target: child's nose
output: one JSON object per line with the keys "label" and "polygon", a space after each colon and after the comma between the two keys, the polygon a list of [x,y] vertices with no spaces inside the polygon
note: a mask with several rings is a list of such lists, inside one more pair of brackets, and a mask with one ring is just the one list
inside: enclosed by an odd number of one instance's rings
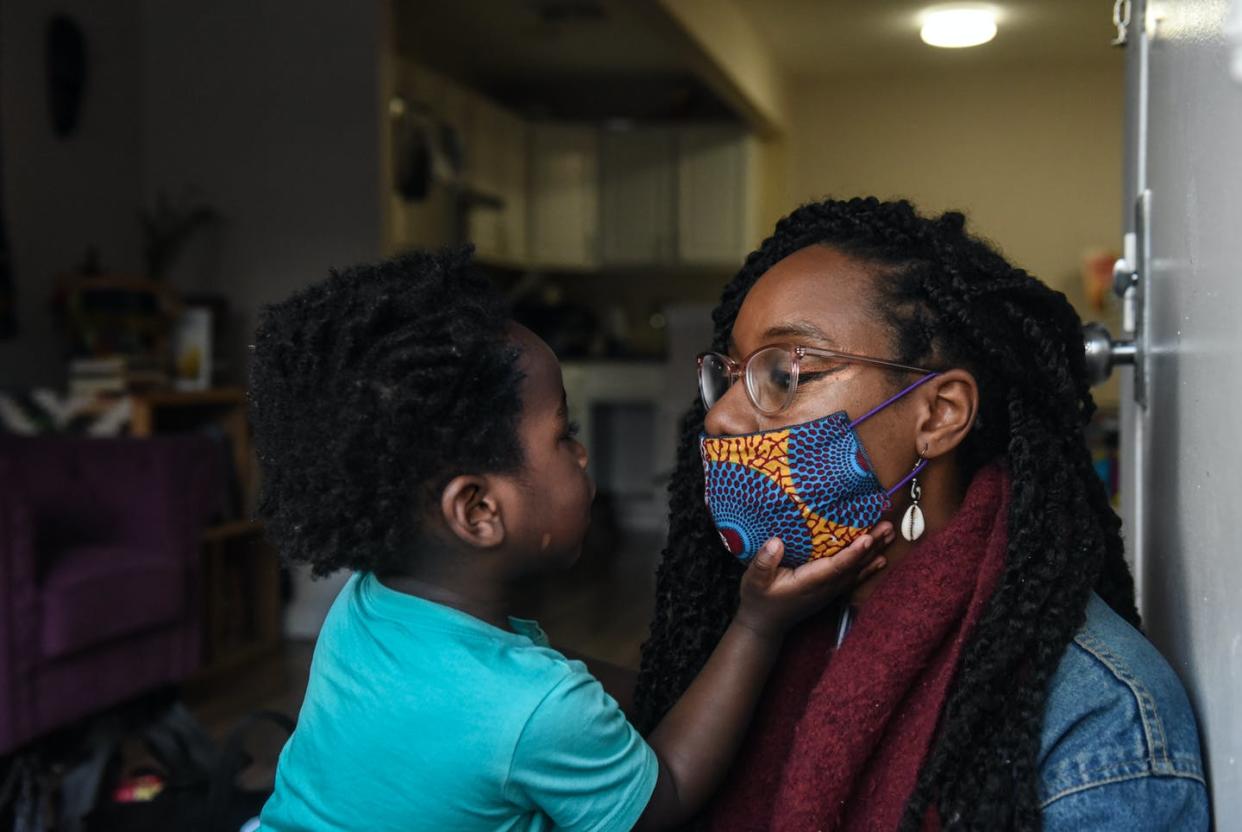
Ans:
{"label": "child's nose", "polygon": [[744,385],[740,382],[735,384],[714,404],[705,417],[705,430],[710,435],[739,435],[754,432],[759,429],[756,413],[746,396]]}
{"label": "child's nose", "polygon": [[589,462],[589,454],[585,446],[582,442],[575,440],[577,460],[580,467],[585,471]]}

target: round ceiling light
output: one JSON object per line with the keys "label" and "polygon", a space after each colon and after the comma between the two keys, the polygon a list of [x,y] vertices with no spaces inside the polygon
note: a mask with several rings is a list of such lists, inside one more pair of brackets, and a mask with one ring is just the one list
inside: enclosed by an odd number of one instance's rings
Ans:
{"label": "round ceiling light", "polygon": [[997,33],[997,13],[992,7],[973,5],[956,5],[931,8],[925,11],[921,16],[922,25],[920,34],[923,41],[932,46],[947,48],[962,48],[980,45],[991,41]]}

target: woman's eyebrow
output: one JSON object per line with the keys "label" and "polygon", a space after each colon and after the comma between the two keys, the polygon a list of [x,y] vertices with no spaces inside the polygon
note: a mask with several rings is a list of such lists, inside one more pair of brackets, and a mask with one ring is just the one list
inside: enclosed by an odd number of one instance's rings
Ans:
{"label": "woman's eyebrow", "polygon": [[763,333],[763,341],[782,338],[791,337],[814,340],[827,347],[836,347],[835,342],[817,326],[807,321],[794,321],[770,328]]}

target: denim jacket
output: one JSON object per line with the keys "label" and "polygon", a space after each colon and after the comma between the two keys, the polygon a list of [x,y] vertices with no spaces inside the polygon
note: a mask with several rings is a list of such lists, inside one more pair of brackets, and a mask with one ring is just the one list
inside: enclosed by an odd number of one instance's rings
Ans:
{"label": "denim jacket", "polygon": [[1175,673],[1152,645],[1094,594],[1088,604],[1086,622],[1072,641],[1050,683],[1039,755],[1039,792],[1044,828],[1050,832],[1102,830],[1206,830],[1209,826],[1208,801],[1195,719],[1185,692]]}

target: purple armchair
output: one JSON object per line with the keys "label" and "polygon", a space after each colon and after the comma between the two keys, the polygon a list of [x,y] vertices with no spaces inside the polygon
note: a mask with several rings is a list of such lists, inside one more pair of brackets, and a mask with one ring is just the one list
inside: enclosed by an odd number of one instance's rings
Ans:
{"label": "purple armchair", "polygon": [[199,664],[201,648],[200,545],[202,528],[223,502],[222,453],[217,445],[203,438],[104,439],[0,437],[0,755],[56,728],[157,687],[183,680]]}

